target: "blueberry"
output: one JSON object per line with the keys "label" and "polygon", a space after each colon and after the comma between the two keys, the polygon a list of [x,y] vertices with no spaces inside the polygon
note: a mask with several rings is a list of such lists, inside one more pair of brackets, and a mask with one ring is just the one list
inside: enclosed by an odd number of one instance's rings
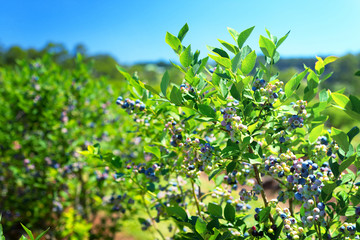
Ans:
{"label": "blueberry", "polygon": [[322,202],[320,202],[317,204],[317,208],[321,209],[319,210],[324,210],[325,208],[325,204]]}
{"label": "blueberry", "polygon": [[302,199],[302,194],[301,194],[298,192],[296,192],[295,195],[295,199],[299,200],[300,202]]}
{"label": "blueberry", "polygon": [[143,111],[145,109],[145,105],[143,104],[141,104],[139,108],[140,111]]}
{"label": "blueberry", "polygon": [[257,89],[254,85],[252,88],[253,91],[256,91]]}
{"label": "blueberry", "polygon": [[303,162],[305,163],[302,163],[302,168],[306,170],[309,168],[309,164],[307,162]]}
{"label": "blueberry", "polygon": [[322,165],[322,167],[326,167],[324,168],[329,167],[329,163],[328,162],[324,162]]}
{"label": "blueberry", "polygon": [[326,154],[328,155],[326,156],[331,156],[332,155],[332,151],[333,150],[329,149]]}
{"label": "blueberry", "polygon": [[284,143],[285,142],[285,138],[284,137],[280,137],[279,140],[280,143]]}
{"label": "blueberry", "polygon": [[190,170],[194,170],[195,168],[195,166],[193,165],[189,165],[188,169]]}
{"label": "blueberry", "polygon": [[310,178],[311,182],[314,182],[316,179],[317,178],[313,175],[309,175],[309,180]]}
{"label": "blueberry", "polygon": [[278,177],[281,178],[284,176],[284,171],[280,171],[278,174]]}
{"label": "blueberry", "polygon": [[280,216],[283,220],[287,218],[287,215],[285,213],[281,213]]}
{"label": "blueberry", "polygon": [[306,179],[305,178],[301,178],[301,180],[300,178],[298,182],[300,183],[298,184],[305,185],[306,181]]}
{"label": "blueberry", "polygon": [[288,175],[287,180],[289,183],[293,183],[294,179],[293,175]]}
{"label": "blueberry", "polygon": [[259,208],[255,208],[255,212],[257,213],[261,213],[259,212],[263,209]]}
{"label": "blueberry", "polygon": [[314,171],[318,169],[318,165],[315,163],[313,163],[312,166],[312,168]]}

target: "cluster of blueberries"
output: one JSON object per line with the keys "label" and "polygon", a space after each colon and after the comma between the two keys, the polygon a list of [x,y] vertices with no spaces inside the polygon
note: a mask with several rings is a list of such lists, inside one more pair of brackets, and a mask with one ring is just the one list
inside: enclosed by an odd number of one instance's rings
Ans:
{"label": "cluster of blueberries", "polygon": [[325,155],[332,158],[336,158],[336,154],[335,154],[339,149],[338,145],[333,141],[330,144],[326,136],[323,136],[319,137],[316,143],[315,148],[316,153],[317,157],[321,158],[325,157]]}
{"label": "cluster of blueberries", "polygon": [[283,221],[284,224],[283,231],[286,235],[289,240],[293,240],[300,239],[301,235],[304,233],[304,229],[296,224],[297,222],[297,220],[293,217],[292,217],[289,209],[288,208],[284,208],[282,211],[280,208],[276,208],[276,210],[280,217]]}
{"label": "cluster of blueberries", "polygon": [[206,143],[204,144],[200,144],[200,149],[201,153],[200,156],[200,160],[204,162],[209,162],[211,161],[214,149],[215,148],[211,146],[210,143]]}
{"label": "cluster of blueberries", "polygon": [[226,202],[226,203],[231,204],[235,206],[236,211],[240,212],[244,212],[252,208],[251,207],[251,206],[240,199],[238,198],[234,198],[231,194],[231,190],[222,189],[221,187],[216,187],[211,196],[214,198],[221,198],[227,201]]}
{"label": "cluster of blueberries", "polygon": [[292,107],[298,113],[291,115],[293,116],[286,118],[287,117],[283,117],[284,124],[287,126],[288,126],[288,131],[291,131],[297,128],[301,128],[303,127],[304,119],[305,118],[308,116],[306,109],[307,105],[307,101],[302,100],[298,100],[298,101],[294,103],[294,102],[291,103]]}
{"label": "cluster of blueberries", "polygon": [[107,203],[113,205],[112,207],[112,211],[117,212],[125,213],[127,208],[124,205],[124,203],[128,205],[131,205],[135,203],[136,202],[125,193],[122,195],[120,194],[116,196],[115,194],[112,194]]}
{"label": "cluster of blueberries", "polygon": [[284,95],[283,89],[280,87],[282,87],[284,83],[282,81],[278,81],[273,83],[268,83],[263,79],[255,79],[255,81],[253,83],[252,89],[255,93],[255,91],[260,91],[262,98],[263,101],[267,101],[272,104],[273,103],[280,97]]}
{"label": "cluster of blueberries", "polygon": [[243,130],[247,130],[247,126],[243,124],[242,123],[240,116],[239,117],[236,113],[236,109],[233,107],[228,107],[224,109],[221,109],[220,111],[223,116],[223,120],[221,122],[221,126],[224,127],[227,132],[229,132],[231,139],[234,142],[236,142],[236,133],[240,132]]}
{"label": "cluster of blueberries", "polygon": [[128,98],[127,97],[124,101],[122,96],[119,96],[116,101],[116,104],[121,106],[124,109],[130,114],[137,111],[144,111],[146,107],[145,104],[138,99],[135,101],[131,100]]}
{"label": "cluster of blueberries", "polygon": [[171,137],[170,144],[174,147],[182,147],[183,145],[183,139],[182,130],[184,130],[180,127],[176,127],[177,123],[175,120],[171,120],[165,124],[165,126],[164,130],[167,130],[167,128],[172,136]]}
{"label": "cluster of blueberries", "polygon": [[151,222],[150,219],[145,219],[147,220],[142,220],[141,223],[141,228],[144,232],[145,231],[151,226]]}
{"label": "cluster of blueberries", "polygon": [[195,92],[195,89],[190,85],[186,83],[187,84],[182,84],[180,85],[180,89],[182,92],[186,92],[193,93]]}
{"label": "cluster of blueberries", "polygon": [[159,179],[156,175],[155,173],[160,167],[159,165],[155,164],[151,165],[153,166],[148,167],[143,163],[144,164],[139,164],[136,169],[137,169],[138,173],[143,174],[152,181],[157,182],[159,181]]}
{"label": "cluster of blueberries", "polygon": [[94,172],[96,177],[96,180],[99,181],[103,181],[107,179],[108,179],[109,175],[109,167],[105,167],[103,172],[97,171]]}
{"label": "cluster of blueberries", "polygon": [[[356,225],[352,223],[348,223],[346,222],[340,227],[340,231],[345,234],[347,235],[354,236],[356,232]],[[357,238],[354,239],[359,239],[359,237],[358,235]]]}

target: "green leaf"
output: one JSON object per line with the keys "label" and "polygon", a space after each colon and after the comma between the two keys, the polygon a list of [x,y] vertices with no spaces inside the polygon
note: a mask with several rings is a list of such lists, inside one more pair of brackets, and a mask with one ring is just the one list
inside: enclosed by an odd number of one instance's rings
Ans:
{"label": "green leaf", "polygon": [[227,52],[222,49],[214,47],[212,47],[208,45],[207,44],[207,48],[208,50],[217,54],[221,57],[225,58],[230,59],[230,58]]}
{"label": "green leaf", "polygon": [[206,65],[209,58],[210,57],[207,57],[203,58],[201,61],[200,59],[200,63],[199,61],[200,65],[196,72],[196,74],[200,73],[204,68]]}
{"label": "green leaf", "polygon": [[348,158],[340,164],[339,171],[340,173],[344,171],[347,168],[356,160],[356,156],[354,155],[352,155],[352,156]]}
{"label": "green leaf", "polygon": [[[237,162],[236,161],[232,161],[227,165],[226,170],[228,174],[232,172],[233,172],[233,171],[235,168],[237,164]],[[236,151],[236,150],[240,149],[237,147],[237,148],[234,146],[228,146],[224,149],[231,148]]]}
{"label": "green leaf", "polygon": [[267,220],[269,217],[271,209],[270,207],[265,207],[267,208],[263,208],[258,214],[259,220],[259,222],[263,222],[267,221]]}
{"label": "green leaf", "polygon": [[259,45],[261,50],[264,54],[266,56],[270,58],[274,58],[273,57],[275,53],[276,47],[274,43],[269,39],[264,37],[261,35],[260,34]]}
{"label": "green leaf", "polygon": [[171,102],[175,103],[177,105],[181,105],[182,103],[182,94],[180,90],[175,86],[174,85],[170,94],[170,98]]}
{"label": "green leaf", "polygon": [[228,94],[228,88],[225,81],[222,79],[220,80],[220,84],[219,88],[220,86],[220,91],[223,97],[226,98]]}
{"label": "green leaf", "polygon": [[166,96],[166,91],[168,87],[170,80],[169,74],[166,70],[162,78],[161,83],[161,90],[164,96],[166,97],[167,95]]}
{"label": "green leaf", "polygon": [[209,53],[209,57],[213,59],[214,61],[215,59],[215,62],[225,67],[226,68],[230,69],[232,64],[231,65],[231,60],[227,58],[222,57],[214,55],[210,55]]}
{"label": "green leaf", "polygon": [[209,181],[219,173],[222,169],[220,168],[213,170],[209,175],[208,179]]}
{"label": "green leaf", "polygon": [[320,91],[319,96],[319,101],[322,102],[327,102],[330,96],[329,92],[326,90],[324,89]]}
{"label": "green leaf", "polygon": [[360,99],[358,97],[351,95],[349,97],[351,103],[352,109],[355,112],[360,114]]}
{"label": "green leaf", "polygon": [[236,43],[239,36],[239,33],[235,30],[229,27],[227,28],[230,34],[233,38],[235,41]]}
{"label": "green leaf", "polygon": [[161,157],[161,153],[159,147],[153,146],[144,146],[144,151],[147,152],[154,154],[156,157],[160,159]]}
{"label": "green leaf", "polygon": [[202,218],[198,217],[196,221],[195,228],[196,231],[200,234],[202,234],[206,232],[207,230],[207,225],[206,223]]}
{"label": "green leaf", "polygon": [[355,214],[355,207],[351,206],[348,206],[347,210],[346,208],[345,216],[350,217],[350,216],[354,216]]}
{"label": "green leaf", "polygon": [[253,27],[251,27],[243,31],[239,34],[237,39],[237,43],[240,49],[241,49],[243,45],[250,35],[255,27],[254,25]]}
{"label": "green leaf", "polygon": [[324,65],[326,65],[337,60],[339,58],[335,56],[328,56],[328,57],[324,59]]}
{"label": "green leaf", "polygon": [[240,84],[238,83],[234,84],[236,83],[234,83],[231,88],[230,91],[230,92],[232,96],[233,97],[238,100],[240,101],[241,100],[241,96],[237,89],[236,84]]}
{"label": "green leaf", "polygon": [[224,213],[225,219],[232,223],[235,222],[235,209],[231,204],[227,203],[225,209],[224,208]]}
{"label": "green leaf", "polygon": [[209,203],[208,206],[208,210],[209,214],[213,215],[212,216],[221,218],[222,216],[222,210],[221,206],[213,203]]}
{"label": "green leaf", "polygon": [[180,60],[181,64],[185,67],[189,67],[191,63],[192,59],[191,52],[191,45],[189,45],[180,55]]}
{"label": "green leaf", "polygon": [[331,158],[330,157],[329,162],[330,168],[333,173],[335,178],[337,179],[341,172],[339,170],[340,165],[335,161]]}
{"label": "green leaf", "polygon": [[360,76],[360,70],[359,70],[353,75],[357,76]]}
{"label": "green leaf", "polygon": [[342,131],[333,127],[331,129],[331,136],[336,142],[340,147],[341,148],[346,152],[349,150],[349,139],[347,135]]}
{"label": "green leaf", "polygon": [[[145,84],[144,87],[152,93],[158,96],[159,96],[159,94],[157,90],[156,90],[151,86],[147,84]],[[143,97],[145,95],[146,97],[146,92],[144,92]]]}
{"label": "green leaf", "polygon": [[236,46],[233,45],[225,41],[218,39],[219,42],[226,48],[231,52],[235,54],[237,54],[239,51]]}
{"label": "green leaf", "polygon": [[250,163],[251,164],[260,164],[262,163],[262,159],[257,155],[252,153],[247,153],[243,155],[244,159],[247,159]]}
{"label": "green leaf", "polygon": [[324,66],[325,68],[324,60],[323,62],[322,58],[318,57],[316,57],[318,60],[315,65],[315,69],[318,74],[322,74],[324,71]]}
{"label": "green leaf", "polygon": [[37,236],[35,240],[39,240],[49,231],[50,227],[48,229],[44,231],[40,234]]}
{"label": "green leaf", "polygon": [[182,48],[181,42],[178,38],[171,34],[172,33],[167,32],[165,37],[165,41],[176,53],[180,53]]}
{"label": "green leaf", "polygon": [[347,134],[349,138],[349,142],[351,142],[354,137],[358,134],[360,133],[360,129],[356,126],[352,128]]}
{"label": "green leaf", "polygon": [[235,73],[236,73],[236,72],[240,65],[241,59],[241,53],[237,53],[233,59],[231,60],[232,66],[232,72]]}
{"label": "green leaf", "polygon": [[166,210],[169,215],[174,216],[175,216],[183,221],[187,221],[188,217],[184,209],[180,207],[167,207]]}
{"label": "green leaf", "polygon": [[20,223],[23,228],[26,232],[30,238],[32,240],[34,240],[34,237],[31,231],[27,228],[21,223]]}
{"label": "green leaf", "polygon": [[185,24],[181,29],[178,34],[178,38],[182,43],[182,41],[184,38],[186,34],[189,30],[188,24],[186,22]]}
{"label": "green leaf", "polygon": [[213,108],[208,105],[204,104],[199,104],[198,107],[200,113],[208,117],[215,118],[216,118],[216,113]]}
{"label": "green leaf", "polygon": [[309,139],[310,143],[312,143],[316,142],[317,139],[321,134],[324,128],[324,124],[320,124],[322,125],[319,125],[312,129],[312,130],[309,135]]}
{"label": "green leaf", "polygon": [[241,65],[241,71],[242,71],[244,75],[248,75],[251,72],[255,65],[256,61],[256,55],[255,50],[254,50],[246,56]]}
{"label": "green leaf", "polygon": [[285,93],[288,99],[291,96],[298,87],[300,85],[301,81],[305,76],[307,74],[308,70],[305,70],[299,74],[295,74],[289,81],[285,86]]}
{"label": "green leaf", "polygon": [[277,49],[286,39],[290,33],[290,30],[289,32],[285,34],[282,38],[279,39],[279,41],[277,41],[276,46]]}
{"label": "green leaf", "polygon": [[332,195],[333,192],[335,188],[339,186],[342,182],[343,181],[339,180],[335,182],[330,182],[326,183],[324,187],[322,188],[321,193],[321,199],[326,202],[331,199]]}
{"label": "green leaf", "polygon": [[345,109],[351,109],[351,104],[350,99],[346,96],[340,93],[333,92],[335,93],[331,93],[332,100],[333,99],[336,103],[337,105]]}

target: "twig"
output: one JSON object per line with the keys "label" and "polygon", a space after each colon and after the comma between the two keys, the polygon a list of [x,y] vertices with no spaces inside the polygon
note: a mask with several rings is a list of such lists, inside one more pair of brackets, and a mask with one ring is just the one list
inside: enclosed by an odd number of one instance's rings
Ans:
{"label": "twig", "polygon": [[145,199],[143,192],[141,195],[143,202],[144,205],[148,215],[149,216],[154,228],[155,228],[155,229],[159,234],[163,240],[165,240],[165,237],[164,236],[158,228],[158,227],[151,214],[150,210],[147,205]]}
{"label": "twig", "polygon": [[[255,173],[255,177],[258,183],[261,187],[261,193],[265,207],[268,207],[269,205],[266,195],[263,189],[263,185],[260,174],[257,168],[256,164],[251,165],[253,166]],[[273,223],[271,224],[275,224],[275,222],[271,214],[272,213],[269,213],[269,217],[271,222]]]}
{"label": "twig", "polygon": [[194,181],[191,181],[192,188],[192,192],[195,200],[195,202],[197,209],[199,217],[201,217],[201,212],[198,198],[195,192]]}

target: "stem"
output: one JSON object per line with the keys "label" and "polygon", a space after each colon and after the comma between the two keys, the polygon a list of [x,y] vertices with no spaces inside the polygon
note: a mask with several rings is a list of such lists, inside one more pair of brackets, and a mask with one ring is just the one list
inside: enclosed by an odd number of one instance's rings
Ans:
{"label": "stem", "polygon": [[195,201],[195,202],[197,209],[199,217],[201,217],[201,212],[198,198],[195,192],[194,182],[192,180],[191,183],[192,187],[192,191]]}
{"label": "stem", "polygon": [[[268,207],[269,206],[267,198],[265,193],[263,189],[263,185],[262,181],[261,176],[256,165],[256,164],[251,165],[253,166],[255,173],[255,177],[258,183],[261,186],[262,190],[261,188],[261,193],[265,207]],[[275,224],[275,222],[270,212],[269,216],[270,220],[273,223],[271,224]]]}
{"label": "stem", "polygon": [[150,210],[147,205],[145,199],[144,194],[141,194],[141,195],[143,202],[144,205],[147,213],[150,218],[151,222],[152,222],[153,226],[155,229],[159,234],[163,240],[165,240],[165,237],[164,236],[158,228],[156,221],[155,222],[151,214]]}
{"label": "stem", "polygon": [[289,198],[289,207],[291,215],[292,216],[294,217],[293,206],[293,198]]}
{"label": "stem", "polygon": [[320,223],[318,223],[319,239],[322,239],[321,228]]}

